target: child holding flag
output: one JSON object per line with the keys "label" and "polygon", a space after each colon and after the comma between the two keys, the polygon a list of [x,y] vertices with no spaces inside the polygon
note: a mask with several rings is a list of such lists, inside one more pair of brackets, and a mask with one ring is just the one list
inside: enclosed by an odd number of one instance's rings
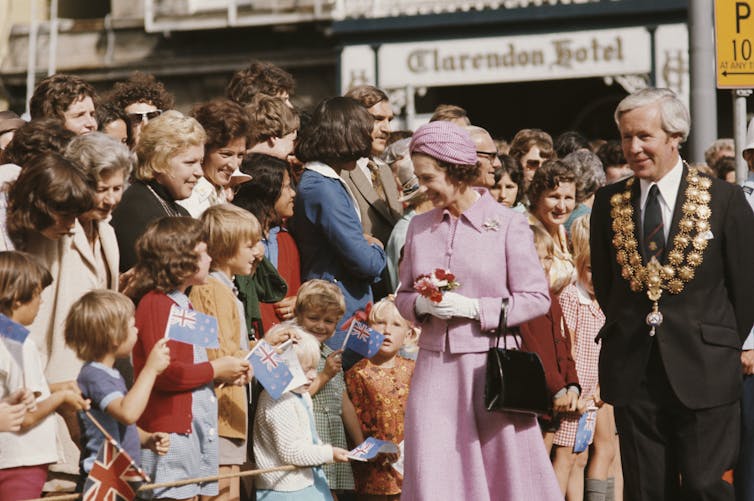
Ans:
{"label": "child holding flag", "polygon": [[[359,360],[345,375],[345,381],[359,420],[363,435],[398,444],[404,440],[404,415],[415,362],[398,355],[402,348],[415,347],[418,339],[417,330],[401,315],[391,298],[377,302],[369,313],[368,321],[370,327],[384,335],[384,340],[378,352],[372,358]],[[401,495],[402,475],[396,471],[388,460],[374,462],[353,463],[356,492],[360,495],[359,499],[367,501],[397,501]]]}
{"label": "child holding flag", "polygon": [[96,425],[101,424],[127,453],[137,466],[141,463],[141,447],[145,447],[160,455],[164,455],[169,449],[169,436],[163,432],[148,433],[138,429],[135,423],[144,411],[157,376],[163,372],[170,362],[170,352],[164,339],[157,342],[151,351],[141,372],[129,392],[121,374],[114,367],[116,359],[129,357],[137,338],[133,303],[124,295],[110,290],[94,290],[84,295],[73,304],[67,316],[64,329],[65,342],[84,363],[76,381],[85,397],[90,399],[92,406],[91,415],[98,421],[95,425],[87,415],[79,414],[82,453],[80,460],[81,480],[78,485],[80,490],[96,459],[105,437]]}
{"label": "child holding flag", "polygon": [[[225,355],[243,357],[249,352],[250,344],[244,316],[244,306],[236,295],[233,279],[235,275],[251,276],[264,256],[259,223],[250,212],[229,204],[211,206],[202,214],[203,238],[207,245],[207,252],[212,259],[211,271],[206,284],[193,286],[189,298],[196,309],[218,319],[220,348],[208,350],[208,359],[213,360]],[[248,396],[247,387],[224,385],[215,389],[218,401],[219,474],[238,473],[247,458],[247,424]],[[223,499],[230,501],[240,499],[240,477],[219,480],[219,492]]]}
{"label": "child holding flag", "polygon": [[[325,280],[314,279],[302,284],[297,295],[295,310],[296,323],[315,337],[320,344],[320,360],[317,368],[318,373],[309,390],[313,400],[314,415],[318,434],[323,441],[342,448],[347,448],[346,431],[355,445],[362,443],[364,439],[355,410],[346,391],[342,368],[342,350],[334,351],[324,343],[335,333],[336,326],[345,311],[345,299],[338,286]],[[350,463],[325,465],[324,470],[333,493],[339,490],[353,490],[355,486]]]}
{"label": "child holding flag", "polygon": [[32,323],[39,309],[41,291],[52,282],[49,272],[30,255],[22,252],[0,252],[0,351],[0,400],[9,399],[25,405],[26,411],[18,433],[12,432],[0,432],[0,498],[10,501],[40,497],[47,475],[48,465],[59,460],[56,444],[56,424],[51,415],[56,411],[65,409],[72,412],[89,408],[89,402],[83,399],[78,388],[65,386],[51,393],[44,376],[38,350],[25,328]]}
{"label": "child holding flag", "polygon": [[[172,360],[163,373],[157,377],[146,410],[137,423],[147,432],[166,432],[170,434],[170,449],[164,457],[147,450],[142,451],[142,466],[155,482],[162,482],[215,475],[218,471],[217,410],[213,381],[240,384],[247,383],[249,363],[241,358],[225,356],[209,361],[200,335],[193,344],[172,340],[170,333],[177,328],[190,328],[199,323],[186,294],[187,287],[206,283],[211,259],[208,255],[206,243],[201,240],[202,227],[200,222],[187,217],[164,217],[151,223],[136,244],[137,264],[134,272],[132,294],[138,305],[136,309],[136,323],[138,338],[133,350],[134,371],[137,377],[145,367],[147,355],[159,340],[167,335]],[[218,495],[217,482],[211,482],[153,490],[154,497],[180,499],[191,498],[198,495]]]}
{"label": "child holding flag", "polygon": [[559,298],[566,324],[574,337],[574,360],[582,391],[581,400],[583,405],[592,408],[586,412],[597,412],[596,428],[605,430],[604,438],[592,428],[592,438],[594,442],[594,453],[584,482],[584,471],[591,441],[587,438],[583,452],[577,453],[573,450],[581,417],[575,413],[566,414],[561,421],[560,426],[554,438],[555,447],[553,465],[562,488],[568,486],[565,491],[567,499],[592,500],[612,499],[608,492],[609,488],[608,470],[613,460],[617,438],[614,432],[615,426],[611,406],[602,404],[599,397],[598,380],[598,363],[601,344],[594,342],[605,321],[605,316],[595,298],[591,274],[589,236],[589,215],[577,218],[571,226],[571,234],[577,273],[577,282],[566,287]]}
{"label": "child holding flag", "polygon": [[348,463],[348,451],[320,440],[314,422],[311,397],[308,393],[317,373],[317,366],[320,359],[320,342],[297,326],[288,324],[277,324],[267,334],[279,339],[286,332],[294,341],[294,349],[308,382],[291,391],[285,393],[275,401],[266,390],[260,394],[254,421],[254,455],[257,467],[263,469],[285,465],[308,466],[312,467],[286,472],[276,472],[261,474],[254,479],[257,490],[256,497],[258,501],[294,500],[301,501],[333,501],[323,469],[317,465],[334,461]]}

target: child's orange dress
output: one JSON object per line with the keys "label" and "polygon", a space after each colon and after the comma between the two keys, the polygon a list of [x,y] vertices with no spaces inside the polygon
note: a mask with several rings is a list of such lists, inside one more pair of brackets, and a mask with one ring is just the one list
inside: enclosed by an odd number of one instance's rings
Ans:
{"label": "child's orange dress", "polygon": [[[367,359],[362,359],[344,374],[349,396],[356,410],[364,437],[372,437],[393,442],[397,445],[404,440],[404,417],[410,382],[414,368],[414,361],[396,355],[394,368],[384,368],[373,364]],[[357,494],[395,495],[401,493],[402,477],[391,465],[380,462],[370,462],[366,463],[352,462]]]}

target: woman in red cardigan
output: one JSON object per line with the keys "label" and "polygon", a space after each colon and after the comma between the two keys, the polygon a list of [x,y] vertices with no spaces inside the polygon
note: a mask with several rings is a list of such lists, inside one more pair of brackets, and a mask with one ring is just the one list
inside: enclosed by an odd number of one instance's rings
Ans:
{"label": "woman in red cardigan", "polygon": [[[550,289],[551,301],[549,313],[520,325],[520,330],[522,342],[521,349],[538,354],[543,364],[548,389],[553,399],[553,414],[539,417],[539,419],[548,453],[551,449],[555,432],[559,424],[558,413],[576,411],[581,390],[571,350],[572,343],[570,334],[566,326],[557,296],[567,283],[563,283],[559,290]],[[552,239],[546,234],[544,229],[538,226],[532,226],[535,246],[547,276],[554,252]]]}
{"label": "woman in red cardigan", "polygon": [[249,175],[252,179],[240,187],[233,200],[234,204],[247,210],[256,216],[262,227],[262,241],[265,247],[265,255],[275,267],[288,286],[287,297],[276,303],[260,303],[263,328],[265,332],[272,326],[282,321],[292,319],[296,295],[301,284],[300,259],[297,245],[285,226],[287,220],[293,216],[293,205],[295,194],[287,162],[274,157],[262,154],[252,154],[245,158],[240,168],[243,173]]}

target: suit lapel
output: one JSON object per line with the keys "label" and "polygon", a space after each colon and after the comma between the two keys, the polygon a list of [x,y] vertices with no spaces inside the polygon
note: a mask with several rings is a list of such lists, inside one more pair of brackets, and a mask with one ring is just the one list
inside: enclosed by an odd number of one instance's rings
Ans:
{"label": "suit lapel", "polygon": [[[394,221],[395,219],[390,212],[386,202],[381,199],[373,188],[371,183],[367,178],[362,169],[357,166],[355,169],[349,172],[350,177],[354,185],[365,200],[365,201],[389,221]],[[380,176],[383,181],[383,188],[385,184],[384,176]],[[395,183],[391,178],[388,182]]]}

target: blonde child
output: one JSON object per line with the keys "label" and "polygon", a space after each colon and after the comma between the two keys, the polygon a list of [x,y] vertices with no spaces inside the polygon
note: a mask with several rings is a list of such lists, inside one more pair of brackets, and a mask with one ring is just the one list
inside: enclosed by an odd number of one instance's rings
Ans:
{"label": "blonde child", "polygon": [[[342,368],[342,350],[334,351],[324,343],[334,334],[337,325],[345,311],[345,299],[337,285],[324,280],[314,279],[302,284],[297,295],[295,310],[296,323],[315,337],[320,344],[320,358],[317,375],[309,390],[313,400],[315,421],[318,433],[321,439],[338,447],[347,448],[346,431],[354,444],[359,445],[364,439],[356,413],[346,391]],[[325,465],[324,470],[334,498],[337,498],[334,491],[353,490],[355,486],[350,463]]]}
{"label": "blonde child", "polygon": [[311,466],[311,468],[300,469],[289,472],[276,472],[259,475],[254,479],[257,490],[256,497],[258,501],[294,500],[301,501],[333,501],[327,481],[320,465],[334,461],[348,463],[347,450],[326,443],[319,438],[314,422],[311,397],[308,392],[316,376],[320,355],[320,344],[315,337],[294,325],[284,323],[272,327],[265,337],[279,338],[286,334],[294,339],[294,349],[307,379],[307,383],[283,395],[276,401],[264,390],[260,395],[255,415],[253,435],[254,439],[253,449],[257,467],[264,469],[282,465]]}
{"label": "blonde child", "polygon": [[[601,405],[598,394],[598,365],[600,344],[593,342],[606,319],[595,298],[591,277],[589,241],[589,215],[577,218],[571,226],[571,234],[578,278],[576,283],[569,285],[564,289],[559,298],[565,321],[574,338],[574,356],[578,375],[582,390],[580,408]],[[589,454],[588,449],[578,454],[572,452],[579,418],[577,413],[565,415],[554,438],[555,447],[553,465],[561,486],[566,486],[566,495],[568,500],[604,501],[607,488],[607,470],[613,458],[614,451],[611,443],[596,449],[590,470],[598,476],[587,475],[585,490],[584,481],[584,469]],[[608,406],[603,406],[597,416],[597,426],[601,427],[609,423]]]}
{"label": "blonde child", "polygon": [[[374,305],[370,312],[368,320],[370,327],[386,336],[377,354],[370,359],[363,359],[355,364],[345,375],[346,385],[358,417],[363,435],[399,444],[404,438],[404,417],[410,382],[413,373],[415,362],[398,355],[403,347],[415,347],[418,339],[417,330],[401,316],[392,299],[383,299]],[[362,501],[398,501],[401,491],[402,477],[388,460],[375,462],[353,463],[353,469],[357,493]]]}
{"label": "blonde child", "polygon": [[[169,447],[169,437],[165,432],[148,433],[138,429],[135,423],[144,411],[157,376],[163,372],[170,362],[170,352],[164,339],[155,344],[140,374],[129,391],[122,376],[114,367],[116,360],[129,357],[137,338],[133,302],[122,294],[107,290],[95,290],[84,295],[73,304],[67,316],[64,329],[65,342],[84,363],[77,378],[83,396],[91,401],[91,414],[126,451],[137,464],[141,464],[141,447],[148,448],[158,454],[165,454]],[[79,414],[79,424],[81,431],[80,488],[91,470],[105,437],[95,424],[85,415]]]}
{"label": "blonde child", "polygon": [[[217,418],[218,414],[213,381],[240,384],[246,384],[249,365],[247,361],[231,356],[223,356],[209,362],[205,348],[175,341],[168,340],[172,360],[165,371],[157,377],[145,411],[137,423],[147,432],[167,432],[170,437],[170,447],[167,454],[162,456],[147,450],[142,451],[142,466],[155,482],[163,482],[217,475],[218,467]],[[137,378],[145,368],[148,354],[164,336],[172,304],[184,309],[192,308],[186,293],[188,286],[205,284],[211,260],[206,251],[206,243],[201,240],[202,227],[200,222],[187,217],[165,217],[150,223],[136,244],[137,264],[134,272],[132,293],[138,302],[135,315],[138,337],[133,349],[134,370]],[[200,495],[218,495],[217,482],[210,482],[158,489],[152,492],[156,498],[188,499]]]}
{"label": "blonde child", "polygon": [[[195,309],[218,318],[220,348],[207,350],[209,359],[214,360],[225,355],[243,357],[249,352],[250,344],[244,314],[244,306],[236,296],[233,280],[236,275],[251,276],[264,255],[259,223],[251,213],[234,205],[223,204],[209,207],[200,218],[203,228],[203,239],[207,245],[207,251],[212,260],[211,271],[206,284],[192,287],[189,297]],[[247,456],[247,425],[248,393],[246,387],[225,385],[216,389],[218,404],[219,467],[220,474],[238,473]],[[219,494],[215,499],[240,500],[240,477],[219,480]]]}
{"label": "blonde child", "polygon": [[[40,497],[47,474],[48,466],[59,459],[56,443],[56,424],[52,414],[56,411],[74,412],[89,408],[89,404],[74,385],[64,385],[59,390],[51,392],[45,380],[38,349],[28,336],[23,345],[23,370],[12,358],[4,343],[0,343],[0,399],[16,405],[21,404],[26,410],[17,432],[8,431],[0,433],[0,496],[5,501]],[[20,252],[0,252],[0,312],[18,324],[29,326],[37,315],[42,290],[52,282],[49,272],[28,254]]]}

